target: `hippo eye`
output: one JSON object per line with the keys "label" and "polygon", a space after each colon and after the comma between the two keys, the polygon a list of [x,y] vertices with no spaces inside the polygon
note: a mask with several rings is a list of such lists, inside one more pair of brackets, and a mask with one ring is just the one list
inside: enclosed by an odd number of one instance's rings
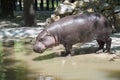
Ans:
{"label": "hippo eye", "polygon": [[44,38],[40,38],[39,41],[44,41]]}

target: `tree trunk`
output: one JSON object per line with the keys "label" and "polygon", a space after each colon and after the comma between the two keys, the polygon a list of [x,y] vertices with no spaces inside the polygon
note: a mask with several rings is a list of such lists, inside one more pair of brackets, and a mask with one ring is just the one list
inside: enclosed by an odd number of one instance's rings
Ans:
{"label": "tree trunk", "polygon": [[22,11],[22,0],[19,0],[19,10]]}
{"label": "tree trunk", "polygon": [[35,0],[35,10],[38,10],[37,4],[39,3],[37,1],[39,0]]}
{"label": "tree trunk", "polygon": [[52,10],[54,10],[54,0],[52,0]]}
{"label": "tree trunk", "polygon": [[9,17],[7,16],[12,17],[14,16],[14,11],[13,13],[14,9],[14,1],[12,0],[1,0],[1,13],[2,17]]}
{"label": "tree trunk", "polygon": [[40,6],[40,10],[44,10],[44,5],[42,4],[44,4],[43,0],[41,0]]}
{"label": "tree trunk", "polygon": [[28,27],[32,26],[36,26],[35,17],[35,13],[34,4],[34,0],[23,0],[24,6],[24,11],[23,9],[24,17],[25,26],[30,26]]}
{"label": "tree trunk", "polygon": [[49,10],[49,0],[46,0],[46,6],[47,4],[46,9],[47,10]]}

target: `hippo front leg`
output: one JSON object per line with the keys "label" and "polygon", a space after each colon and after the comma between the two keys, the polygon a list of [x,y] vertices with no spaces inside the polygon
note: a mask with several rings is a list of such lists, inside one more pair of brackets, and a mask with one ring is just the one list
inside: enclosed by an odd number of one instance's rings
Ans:
{"label": "hippo front leg", "polygon": [[96,52],[96,53],[100,53],[104,52],[104,48],[105,42],[101,40],[97,40],[97,42],[99,46],[97,51]]}
{"label": "hippo front leg", "polygon": [[70,54],[71,56],[72,46],[73,45],[67,44],[63,44],[63,45],[65,48],[65,54],[64,52],[63,56],[66,56]]}

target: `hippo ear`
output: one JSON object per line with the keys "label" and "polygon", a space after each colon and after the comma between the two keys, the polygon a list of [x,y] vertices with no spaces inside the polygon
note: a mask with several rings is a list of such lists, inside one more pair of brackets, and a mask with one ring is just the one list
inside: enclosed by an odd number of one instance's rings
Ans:
{"label": "hippo ear", "polygon": [[44,38],[47,34],[47,33],[44,29],[41,33],[41,38]]}
{"label": "hippo ear", "polygon": [[42,34],[43,39],[46,35],[48,36],[52,36],[47,30],[43,30],[43,36]]}

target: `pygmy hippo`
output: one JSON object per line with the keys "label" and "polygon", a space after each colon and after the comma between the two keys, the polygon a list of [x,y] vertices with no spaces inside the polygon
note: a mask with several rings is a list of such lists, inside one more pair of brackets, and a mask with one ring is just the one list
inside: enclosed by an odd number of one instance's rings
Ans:
{"label": "pygmy hippo", "polygon": [[[102,15],[98,13],[87,13],[85,14],[80,14],[68,16],[61,19],[49,25],[47,28],[43,29],[43,31],[39,33],[36,39],[33,50],[36,52],[41,53],[45,51],[46,49],[59,44],[63,44],[64,48],[65,46],[65,51],[66,51],[65,55],[71,54],[72,45],[78,43],[82,43],[89,42],[93,40],[95,40],[97,41],[99,46],[98,50],[102,50],[106,52],[109,52],[111,47],[111,40],[110,35],[112,32],[112,27],[109,21]],[[104,50],[104,46],[106,43],[106,47]]]}

